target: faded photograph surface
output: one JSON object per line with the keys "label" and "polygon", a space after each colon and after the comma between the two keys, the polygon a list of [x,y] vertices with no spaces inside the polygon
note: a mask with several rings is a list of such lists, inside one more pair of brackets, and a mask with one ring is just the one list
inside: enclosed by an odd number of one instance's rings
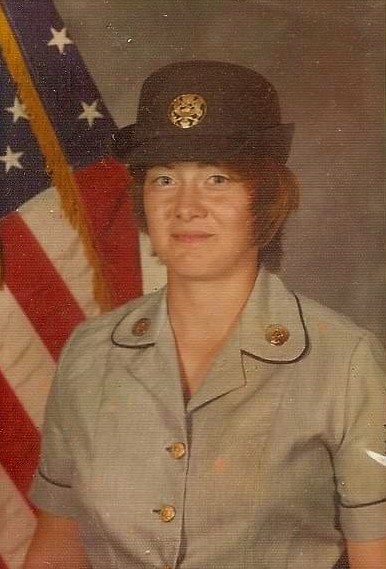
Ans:
{"label": "faded photograph surface", "polygon": [[384,344],[386,327],[383,101],[384,91],[384,4],[379,1],[168,0],[40,1],[33,6],[5,0],[0,3],[0,65],[2,124],[0,144],[0,381],[4,413],[0,414],[0,566],[9,569],[33,569],[48,566],[58,569],[155,568],[174,569],[383,569],[386,565],[386,384]]}

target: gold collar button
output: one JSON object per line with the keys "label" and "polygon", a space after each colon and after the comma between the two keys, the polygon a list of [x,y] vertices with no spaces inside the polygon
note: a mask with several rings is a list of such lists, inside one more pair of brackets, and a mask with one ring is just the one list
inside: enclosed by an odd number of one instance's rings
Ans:
{"label": "gold collar button", "polygon": [[284,326],[279,324],[272,324],[266,328],[265,335],[266,340],[272,345],[276,346],[280,346],[287,342],[290,336],[288,329]]}
{"label": "gold collar button", "polygon": [[139,337],[144,335],[149,329],[151,325],[151,320],[148,318],[142,318],[135,322],[132,328],[132,332],[134,336],[138,336]]}

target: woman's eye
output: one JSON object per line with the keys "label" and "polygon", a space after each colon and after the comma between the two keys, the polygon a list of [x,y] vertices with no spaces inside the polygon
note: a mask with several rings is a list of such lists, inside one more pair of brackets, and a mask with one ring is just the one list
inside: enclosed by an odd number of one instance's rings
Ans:
{"label": "woman's eye", "polygon": [[222,185],[227,183],[228,181],[229,183],[229,179],[227,176],[218,174],[219,175],[213,175],[209,178],[209,182],[213,185]]}
{"label": "woman's eye", "polygon": [[158,176],[155,180],[155,184],[162,187],[168,186],[172,184],[173,183],[173,179],[170,177],[166,175],[160,175],[162,176]]}

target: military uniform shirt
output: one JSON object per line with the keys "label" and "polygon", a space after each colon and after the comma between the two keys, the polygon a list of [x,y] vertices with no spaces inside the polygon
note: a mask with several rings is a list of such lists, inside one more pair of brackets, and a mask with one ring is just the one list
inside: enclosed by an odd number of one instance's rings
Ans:
{"label": "military uniform shirt", "polygon": [[169,569],[331,569],[344,549],[343,535],[352,540],[374,540],[386,536],[385,395],[384,352],[373,336],[325,307],[287,291],[278,277],[261,270],[249,299],[229,340],[215,359],[201,387],[185,405],[181,387],[175,344],[167,313],[165,289],[139,299],[79,326],[64,350],[47,407],[41,463],[32,490],[33,501],[46,512],[77,518],[90,560],[94,569]]}

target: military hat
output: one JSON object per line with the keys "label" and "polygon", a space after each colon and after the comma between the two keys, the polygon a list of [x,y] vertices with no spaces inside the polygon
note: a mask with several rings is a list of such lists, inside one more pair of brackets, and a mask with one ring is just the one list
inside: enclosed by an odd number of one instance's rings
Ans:
{"label": "military hat", "polygon": [[293,124],[282,124],[278,96],[274,87],[261,75],[249,68],[225,62],[193,60],[170,64],[154,72],[145,80],[141,91],[136,122],[117,131],[113,136],[112,152],[117,158],[132,165],[146,165],[179,161],[224,161],[247,155],[259,157],[270,156],[282,163],[287,161],[293,133]]}

